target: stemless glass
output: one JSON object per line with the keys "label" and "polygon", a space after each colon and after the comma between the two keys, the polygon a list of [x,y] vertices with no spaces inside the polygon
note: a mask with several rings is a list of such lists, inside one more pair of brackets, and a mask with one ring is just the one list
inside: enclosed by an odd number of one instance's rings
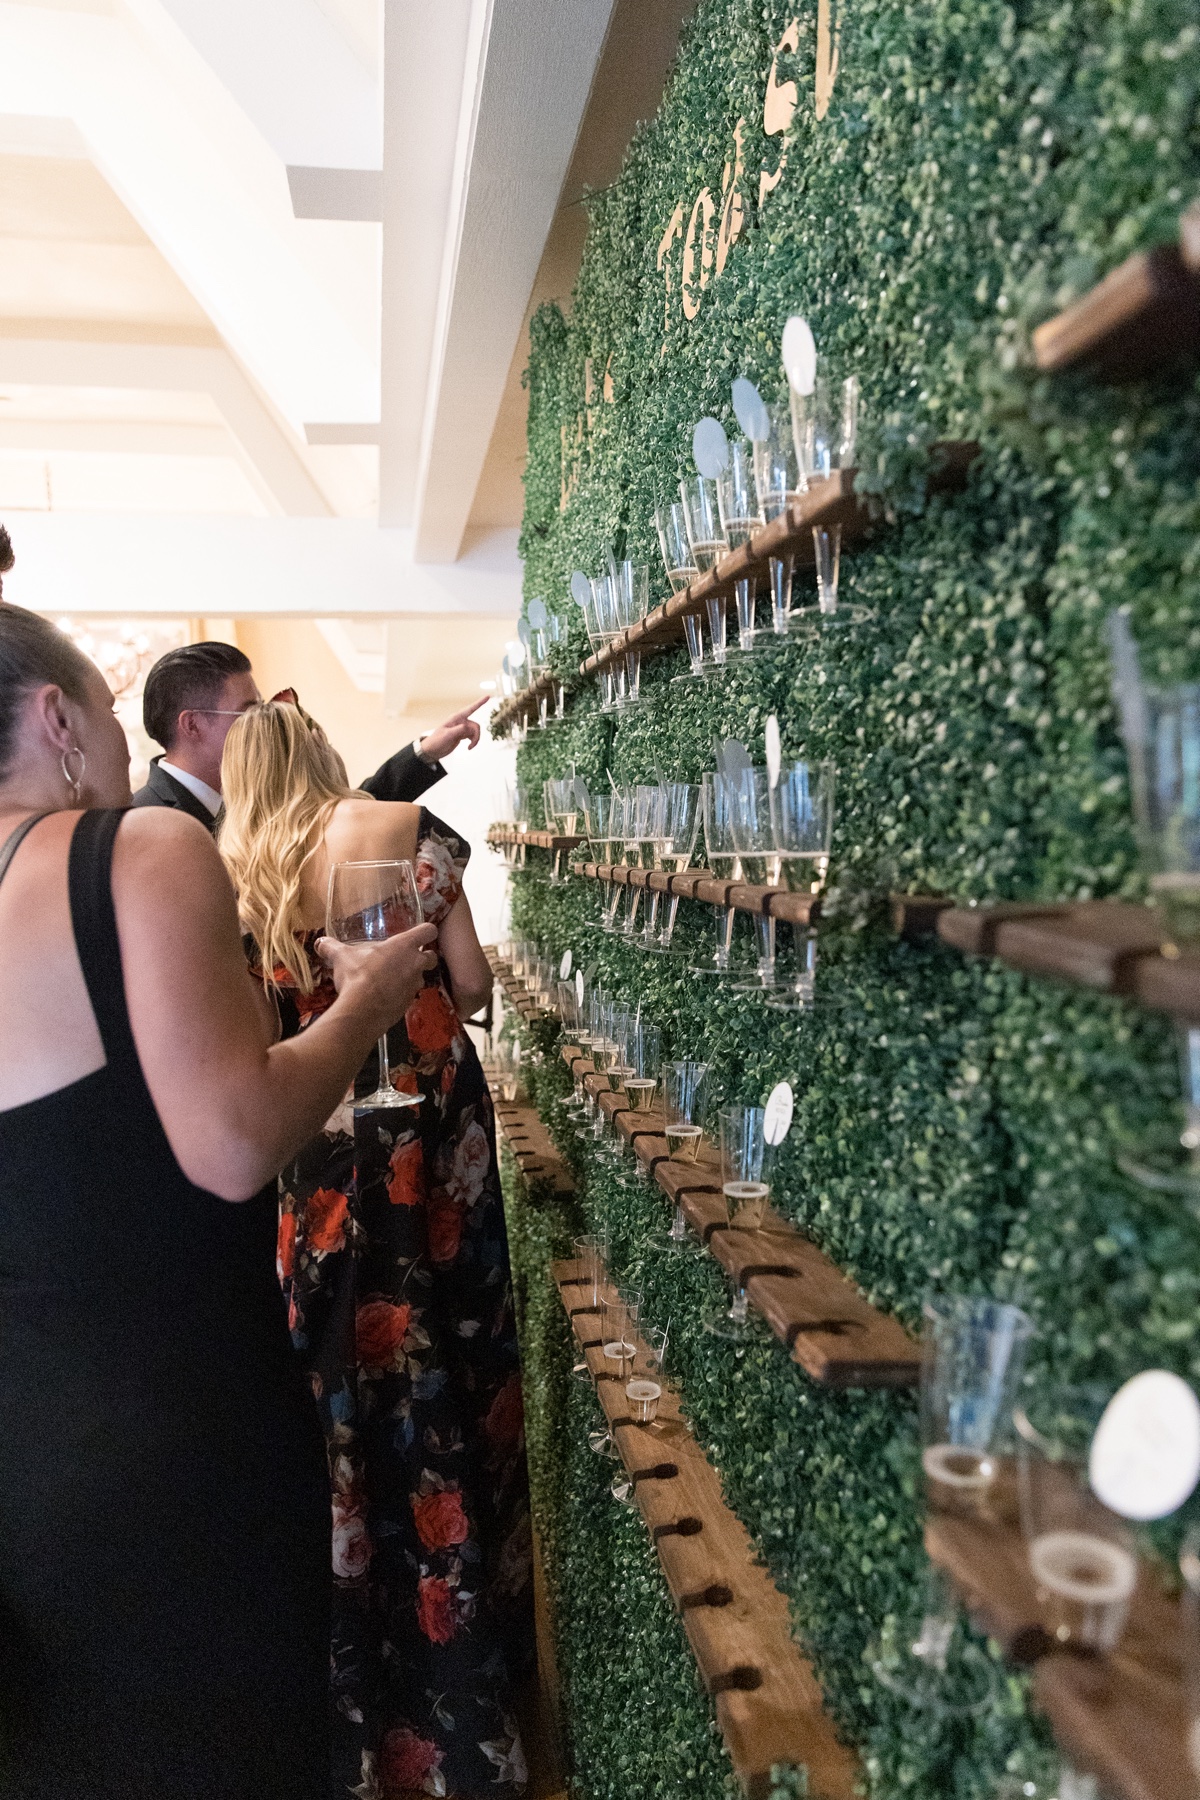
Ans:
{"label": "stemless glass", "polygon": [[1094,1386],[1056,1389],[1016,1409],[1012,1417],[1017,1430],[1021,1523],[1044,1624],[1054,1641],[1103,1652],[1112,1651],[1122,1634],[1137,1581],[1138,1567],[1133,1534],[1127,1522],[1107,1507],[1091,1489],[1087,1472],[1091,1441],[1111,1394]]}
{"label": "stemless glass", "polygon": [[[739,548],[746,543],[760,523],[754,480],[754,444],[741,437],[730,443],[728,461],[717,481],[720,518],[726,542],[730,550]],[[739,638],[739,648],[743,653],[752,650],[755,636],[754,581],[746,576],[735,583]]]}
{"label": "stemless glass", "polygon": [[980,1297],[938,1296],[925,1302],[921,1389],[922,1464],[926,1480],[927,1504],[937,1512],[976,1511],[996,1476],[998,1440],[1007,1430],[1033,1324],[1028,1315],[1013,1305]]}
{"label": "stemless glass", "polygon": [[1200,1778],[1200,1527],[1195,1527],[1186,1536],[1180,1556],[1180,1567],[1184,1582],[1182,1609],[1185,1684],[1188,1719],[1188,1752],[1190,1765],[1195,1774]]}
{"label": "stemless glass", "polygon": [[837,613],[840,563],[841,525],[830,527],[814,526],[813,533],[819,609],[824,616]]}
{"label": "stemless glass", "polygon": [[[689,1165],[696,1164],[701,1139],[710,1064],[696,1061],[677,1061],[667,1065],[664,1071],[664,1091],[665,1131],[670,1157],[673,1162]],[[668,1237],[677,1248],[687,1240],[687,1225],[682,1206],[677,1202]]]}
{"label": "stemless glass", "polygon": [[[701,476],[681,480],[680,491],[693,562],[700,575],[710,570],[727,549],[719,502],[717,481]],[[719,594],[706,599],[713,663],[718,668],[726,662],[726,603],[723,595]]]}
{"label": "stemless glass", "polygon": [[[345,943],[382,942],[422,923],[422,910],[412,863],[406,860],[384,861],[348,861],[333,864],[327,890],[326,935]],[[378,1039],[378,1080],[376,1090],[355,1104],[363,1106],[400,1108],[420,1105],[423,1096],[399,1092],[391,1083],[386,1032]]]}
{"label": "stemless glass", "polygon": [[[599,1316],[602,1310],[601,1305],[602,1284],[604,1269],[604,1247],[601,1238],[590,1234],[573,1239],[573,1250],[578,1269],[577,1285],[584,1290],[584,1306],[587,1311]],[[591,1372],[585,1353],[573,1364],[572,1374],[575,1379],[588,1384],[591,1380]]]}
{"label": "stemless glass", "polygon": [[[673,595],[684,591],[698,575],[688,534],[686,513],[682,503],[676,502],[670,505],[660,504],[656,510],[656,527],[665,569]],[[701,620],[698,614],[684,614],[683,622],[690,664],[689,671],[674,680],[689,680],[702,677],[704,658]]]}

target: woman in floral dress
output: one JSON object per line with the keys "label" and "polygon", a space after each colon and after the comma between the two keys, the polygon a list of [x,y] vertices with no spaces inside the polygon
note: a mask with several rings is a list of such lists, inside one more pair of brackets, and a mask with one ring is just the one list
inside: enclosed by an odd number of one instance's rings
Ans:
{"label": "woman in floral dress", "polygon": [[[425,918],[439,926],[439,966],[388,1041],[393,1084],[424,1097],[417,1109],[341,1109],[281,1177],[279,1261],[295,1343],[305,1357],[324,1422],[332,1483],[334,1756],[331,1800],[402,1800],[425,1794],[466,1800],[523,1787],[527,1777],[511,1692],[532,1661],[531,1557],[521,1389],[491,1100],[475,1050],[461,1022],[486,999],[491,980],[460,885],[469,852],[458,837],[423,808],[374,801],[349,789],[325,740],[296,707],[270,702],[237,720],[227,740],[222,775],[227,808],[221,843],[253,947],[251,963],[276,997],[285,1035],[301,1031],[330,1004],[334,993],[316,949],[330,867],[339,860],[412,860]],[[374,1057],[355,1082],[360,1094],[377,1084]]]}

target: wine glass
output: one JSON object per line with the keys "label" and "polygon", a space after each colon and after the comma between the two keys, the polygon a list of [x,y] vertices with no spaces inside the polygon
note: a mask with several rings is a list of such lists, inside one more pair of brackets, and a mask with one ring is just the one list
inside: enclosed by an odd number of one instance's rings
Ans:
{"label": "wine glass", "polygon": [[[350,861],[335,863],[331,869],[327,892],[326,935],[345,943],[381,942],[420,925],[423,915],[412,863],[406,860],[386,861]],[[421,1104],[422,1095],[399,1092],[391,1084],[387,1037],[385,1032],[378,1040],[378,1083],[375,1091],[355,1104],[370,1107],[409,1107]]]}
{"label": "wine glass", "polygon": [[[778,879],[786,891],[816,896],[823,890],[828,871],[834,815],[835,771],[831,762],[814,764],[798,761],[784,766],[769,798],[773,842],[779,860]],[[777,986],[765,1002],[774,1010],[805,1011],[812,1005],[815,991],[816,934],[799,925],[792,925],[798,964],[790,982]]]}
{"label": "wine glass", "polygon": [[[684,591],[698,575],[687,530],[687,515],[681,501],[669,505],[661,504],[656,508],[656,527],[665,569],[673,595]],[[702,678],[704,673],[702,625],[698,613],[684,614],[683,623],[690,665],[688,672],[673,679],[679,681]]]}
{"label": "wine glass", "polygon": [[[741,865],[733,834],[730,784],[719,774],[711,773],[702,778],[702,814],[707,864],[716,880],[736,881],[741,879]],[[735,914],[731,906],[716,907],[717,943],[711,962],[691,966],[688,972],[694,975],[726,976],[729,971]]]}
{"label": "wine glass", "polygon": [[[789,502],[806,486],[796,458],[789,407],[785,404],[768,408],[769,432],[765,439],[755,444],[754,471],[759,508],[765,523],[771,523],[785,512]],[[777,637],[785,637],[791,624],[794,553],[781,552],[769,558],[769,574],[772,602],[772,627]]]}
{"label": "wine glass", "polygon": [[[747,543],[760,522],[754,479],[754,445],[749,439],[739,438],[730,443],[726,466],[717,479],[719,511],[726,542],[731,551]],[[753,649],[755,636],[755,584],[751,577],[742,577],[735,584],[740,650],[747,653]]]}
{"label": "wine glass", "polygon": [[[649,565],[624,561],[616,566],[613,581],[616,622],[620,630],[625,631],[646,616],[649,598]],[[625,685],[624,704],[635,705],[640,697],[641,652],[639,648],[625,651]]]}
{"label": "wine glass", "polygon": [[[680,491],[693,564],[700,575],[710,570],[727,549],[719,502],[717,481],[703,476],[696,476],[680,481]],[[716,594],[706,599],[713,665],[722,668],[726,660],[726,602],[723,594]]]}
{"label": "wine glass", "polygon": [[[740,864],[742,879],[756,886],[779,886],[781,860],[776,848],[772,822],[770,781],[767,769],[743,769],[728,784],[731,797],[730,825]],[[776,920],[760,911],[753,918],[758,951],[757,967],[753,976],[736,984],[736,991],[770,992],[775,986]]]}
{"label": "wine glass", "polygon": [[[668,873],[680,873],[690,867],[700,827],[701,811],[701,786],[672,781],[665,788],[663,835],[656,845],[655,867]],[[669,899],[666,921],[660,933],[656,929],[661,896],[654,891],[651,901],[651,913],[643,940],[644,948],[660,953],[669,952],[679,908],[680,896],[673,893]]]}
{"label": "wine glass", "polygon": [[[721,1109],[719,1116],[723,1192],[730,1229],[757,1230],[762,1228],[771,1191],[771,1175],[775,1152],[765,1139],[765,1109],[759,1106],[734,1106]],[[736,1342],[751,1342],[763,1337],[765,1328],[750,1313],[744,1280],[737,1280],[730,1308],[705,1318],[705,1328],[713,1335]]]}

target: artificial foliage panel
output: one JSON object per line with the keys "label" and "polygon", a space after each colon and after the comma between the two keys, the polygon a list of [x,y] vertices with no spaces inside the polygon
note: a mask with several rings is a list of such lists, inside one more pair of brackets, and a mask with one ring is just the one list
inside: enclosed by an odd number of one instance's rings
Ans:
{"label": "artificial foliage panel", "polygon": [[[1200,1377],[1200,1241],[1192,1224],[1132,1187],[1114,1163],[1121,1139],[1167,1120],[1179,1088],[1169,1027],[1118,1003],[891,937],[883,897],[901,890],[976,900],[1143,895],[1102,629],[1109,608],[1125,604],[1153,680],[1200,679],[1200,401],[1188,370],[1119,390],[1033,371],[1028,332],[1133,251],[1174,236],[1179,211],[1200,192],[1200,13],[1166,0],[1009,4],[993,0],[700,0],[658,115],[639,135],[613,188],[592,198],[589,243],[568,318],[548,307],[533,320],[524,550],[527,589],[566,617],[562,670],[575,673],[587,647],[568,578],[600,569],[610,550],[651,562],[653,600],[667,596],[653,530],[653,508],[689,470],[691,426],[706,412],[734,427],[729,382],[741,373],[782,399],[779,338],[791,311],[809,318],[829,373],[862,385],[861,484],[878,506],[874,535],[843,555],[842,593],[874,615],[864,628],[802,635],[704,685],[688,679],[682,650],[645,662],[642,706],[610,718],[578,674],[564,723],[527,736],[517,763],[530,788],[573,767],[593,784],[701,777],[721,736],[741,737],[761,762],[765,717],[778,713],[786,754],[833,761],[838,814],[814,1008],[796,1019],[688,970],[712,948],[711,910],[685,901],[671,959],[587,930],[599,910],[595,883],[547,886],[548,858],[535,853],[513,883],[514,929],[557,957],[566,949],[663,1026],[671,1054],[706,1057],[724,1099],[754,1101],[786,1077],[798,1098],[776,1201],[871,1297],[916,1327],[929,1288],[1011,1296],[1036,1317],[1032,1380],[1115,1382],[1149,1365]],[[737,1358],[699,1325],[724,1288],[712,1260],[668,1249],[657,1190],[600,1158],[563,1112],[566,1073],[550,1054],[533,1072],[539,1102],[578,1170],[579,1207],[554,1219],[518,1202],[537,1507],[557,1599],[569,1723],[584,1800],[709,1800],[729,1775],[646,1545],[606,1496],[585,1444],[587,1394],[570,1382],[544,1266],[583,1223],[609,1231],[615,1272],[643,1286],[652,1319],[672,1318],[674,1370],[694,1424],[780,1585],[874,1794],[989,1796],[1002,1772],[1037,1775],[1049,1751],[1015,1676],[983,1719],[949,1726],[914,1713],[875,1684],[862,1653],[904,1608],[922,1569],[915,1405],[903,1395],[818,1394],[776,1343]],[[983,449],[963,495],[924,498],[924,447],[943,438],[976,438]],[[1154,1534],[1166,1555],[1178,1541],[1178,1519]]]}

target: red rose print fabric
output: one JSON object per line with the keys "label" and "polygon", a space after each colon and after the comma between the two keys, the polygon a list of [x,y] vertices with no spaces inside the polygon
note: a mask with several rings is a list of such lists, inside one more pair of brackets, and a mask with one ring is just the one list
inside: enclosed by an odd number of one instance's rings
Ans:
{"label": "red rose print fabric", "polygon": [[[332,1489],[331,1551],[334,1580],[333,1692],[336,1741],[332,1800],[412,1800],[420,1794],[466,1800],[522,1792],[527,1776],[510,1694],[533,1655],[530,1542],[520,1377],[491,1103],[475,1051],[455,1012],[445,971],[439,967],[388,1042],[395,1086],[423,1095],[422,1107],[401,1113],[343,1109],[282,1175],[278,1263],[296,1343],[309,1370],[325,1427]],[[460,895],[466,847],[423,809],[415,870],[426,918],[440,924]],[[281,997],[285,1031],[301,1030],[330,1003],[327,974],[309,941],[315,995]],[[360,1094],[376,1084],[374,1057],[355,1081]]]}

